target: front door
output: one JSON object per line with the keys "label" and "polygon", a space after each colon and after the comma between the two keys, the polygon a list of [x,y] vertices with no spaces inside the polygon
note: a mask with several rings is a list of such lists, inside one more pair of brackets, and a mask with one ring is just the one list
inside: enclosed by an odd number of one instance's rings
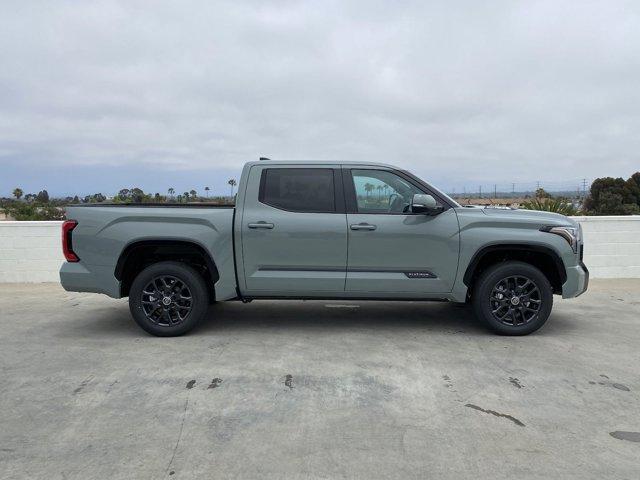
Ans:
{"label": "front door", "polygon": [[247,296],[318,296],[343,293],[346,273],[347,231],[342,192],[341,171],[330,166],[288,166],[268,165],[267,161],[264,165],[251,167],[242,221],[242,253]]}
{"label": "front door", "polygon": [[431,297],[435,294],[451,292],[456,277],[459,251],[459,228],[456,212],[441,199],[437,199],[444,209],[440,214],[433,216],[411,213],[410,206],[413,195],[422,193],[433,194],[408,176],[388,169],[365,168],[359,169],[345,169],[345,194],[347,198],[347,223],[349,227],[348,260],[346,292],[360,292],[365,296],[387,295],[391,297]]}

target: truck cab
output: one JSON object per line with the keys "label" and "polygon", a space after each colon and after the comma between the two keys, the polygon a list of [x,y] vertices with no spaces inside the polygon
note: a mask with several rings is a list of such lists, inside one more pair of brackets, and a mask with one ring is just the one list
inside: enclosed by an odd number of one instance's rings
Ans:
{"label": "truck cab", "polygon": [[[387,165],[313,163],[255,162],[247,165],[242,175],[246,180],[245,191],[239,193],[238,210],[241,220],[234,225],[242,255],[238,260],[239,281],[246,297],[328,297],[422,298],[435,297],[446,298],[455,282],[459,250],[459,226],[454,202],[445,195],[409,174]],[[436,201],[431,211],[416,211],[412,203],[414,195],[429,195]]]}

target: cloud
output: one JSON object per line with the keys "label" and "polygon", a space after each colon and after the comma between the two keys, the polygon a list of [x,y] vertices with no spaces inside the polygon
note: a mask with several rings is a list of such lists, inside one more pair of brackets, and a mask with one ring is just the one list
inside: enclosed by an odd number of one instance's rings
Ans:
{"label": "cloud", "polygon": [[[477,182],[500,183],[557,179],[570,181],[604,175],[630,175],[640,164],[640,5],[636,2],[455,2],[390,1],[122,2],[50,2],[3,2],[0,13],[0,159],[16,175],[37,173],[39,167],[118,168],[120,172],[156,169],[167,171],[238,170],[243,162],[265,155],[275,158],[353,159],[395,163],[449,188]],[[0,194],[5,193],[21,178],[13,177],[0,182]]]}

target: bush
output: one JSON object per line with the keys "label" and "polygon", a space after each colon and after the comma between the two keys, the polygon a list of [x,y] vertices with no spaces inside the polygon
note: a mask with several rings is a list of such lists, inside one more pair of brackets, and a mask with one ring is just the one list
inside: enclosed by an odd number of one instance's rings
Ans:
{"label": "bush", "polygon": [[560,198],[536,198],[522,203],[522,208],[532,210],[545,211],[557,213],[568,216],[577,214],[577,209],[567,199],[559,197]]}
{"label": "bush", "polygon": [[36,220],[40,221],[45,220],[63,220],[65,217],[64,209],[50,205],[41,205],[33,203],[14,202],[3,209],[6,214],[20,221]]}

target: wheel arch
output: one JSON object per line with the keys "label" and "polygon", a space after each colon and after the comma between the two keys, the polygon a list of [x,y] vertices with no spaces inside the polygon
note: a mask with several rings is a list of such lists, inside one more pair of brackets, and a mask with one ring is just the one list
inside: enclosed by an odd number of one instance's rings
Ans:
{"label": "wheel arch", "polygon": [[567,278],[565,266],[560,256],[551,248],[543,245],[529,244],[506,243],[488,245],[481,248],[474,254],[465,271],[462,282],[469,288],[469,294],[471,294],[475,281],[486,268],[498,263],[511,260],[516,260],[528,263],[541,270],[551,283],[554,293],[562,293],[562,286]]}
{"label": "wheel arch", "polygon": [[170,239],[152,240],[147,239],[133,242],[127,245],[120,254],[113,274],[120,282],[120,293],[122,297],[128,296],[131,284],[138,273],[151,264],[170,260],[183,262],[195,268],[205,279],[211,300],[215,299],[214,285],[220,277],[218,269],[212,257],[206,248],[197,242],[188,240],[174,240]]}

